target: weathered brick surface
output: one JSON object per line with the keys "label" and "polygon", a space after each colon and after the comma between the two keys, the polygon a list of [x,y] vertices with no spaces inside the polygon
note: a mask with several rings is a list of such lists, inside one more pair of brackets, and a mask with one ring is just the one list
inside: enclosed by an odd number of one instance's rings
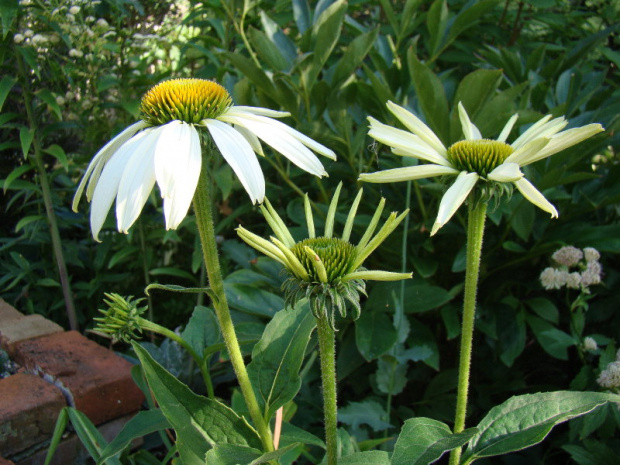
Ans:
{"label": "weathered brick surface", "polygon": [[11,461],[6,459],[1,456],[0,457],[0,465],[13,465],[15,464]]}
{"label": "weathered brick surface", "polygon": [[6,350],[12,358],[15,354],[15,345],[24,340],[55,333],[62,332],[63,328],[57,324],[37,314],[25,316],[18,312],[21,316],[4,321],[0,319],[0,343],[3,349]]}
{"label": "weathered brick surface", "polygon": [[1,298],[0,299],[0,323],[4,324],[3,323],[14,318],[26,316],[20,312]]}
{"label": "weathered brick surface", "polygon": [[10,456],[50,438],[60,411],[65,405],[65,400],[60,390],[36,375],[24,373],[20,373],[0,380],[0,438],[0,455]]}
{"label": "weathered brick surface", "polygon": [[143,395],[131,378],[131,364],[117,355],[74,331],[66,331],[20,342],[15,345],[15,361],[30,371],[37,372],[60,387],[68,398],[70,404],[86,414],[94,424],[99,424],[138,410],[143,400]]}

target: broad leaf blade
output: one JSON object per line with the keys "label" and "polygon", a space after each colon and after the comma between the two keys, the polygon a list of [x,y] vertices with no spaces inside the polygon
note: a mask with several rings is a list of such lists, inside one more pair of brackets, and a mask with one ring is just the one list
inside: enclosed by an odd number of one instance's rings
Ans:
{"label": "broad leaf blade", "polygon": [[301,379],[299,373],[308,341],[316,323],[307,303],[302,303],[293,308],[279,311],[266,327],[261,339],[254,348],[252,355],[252,361],[248,366],[248,374],[256,391],[258,400],[266,419],[270,419],[277,409],[293,399],[301,385]]}
{"label": "broad leaf blade", "polygon": [[504,454],[529,447],[542,441],[555,425],[585,414],[607,402],[620,402],[620,396],[612,394],[589,392],[556,391],[558,392],[530,394],[512,397],[502,404],[491,409],[477,427],[479,431],[471,440],[463,457],[463,463],[469,463],[478,458]]}
{"label": "broad leaf blade", "polygon": [[469,429],[455,435],[446,424],[433,419],[420,417],[406,420],[398,437],[391,460],[391,465],[426,465],[438,460],[445,452],[464,445],[477,431],[476,427]]}
{"label": "broad leaf blade", "polygon": [[[191,459],[186,462],[184,457],[184,465],[204,465],[204,458],[207,451],[216,444],[229,443],[261,449],[261,442],[255,430],[242,418],[237,415],[232,409],[217,401],[196,395],[187,387],[155,361],[143,347],[136,343],[132,343],[133,347],[140,360],[150,387],[163,413],[174,429],[178,438],[188,450],[186,455]],[[195,458],[201,459],[196,463]]]}

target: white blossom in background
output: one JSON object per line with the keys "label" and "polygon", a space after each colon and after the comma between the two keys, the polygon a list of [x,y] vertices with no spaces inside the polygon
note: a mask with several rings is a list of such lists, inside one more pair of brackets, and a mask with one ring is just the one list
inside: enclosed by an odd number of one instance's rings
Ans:
{"label": "white blossom in background", "polygon": [[597,250],[591,247],[587,247],[582,250],[573,246],[564,246],[552,254],[552,258],[554,262],[554,266],[545,268],[541,273],[539,278],[542,286],[547,290],[551,290],[560,289],[565,286],[570,289],[579,289],[589,294],[589,286],[600,284],[602,281],[602,266],[598,261],[600,254]]}
{"label": "white blossom in background", "polygon": [[584,256],[583,252],[579,249],[575,247],[571,246],[565,246],[555,251],[551,258],[559,264],[564,266],[569,267],[576,265]]}
{"label": "white blossom in background", "polygon": [[598,345],[596,341],[591,337],[585,337],[583,341],[583,346],[585,351],[595,352],[598,348]]}
{"label": "white blossom in background", "polygon": [[615,361],[608,364],[606,368],[600,374],[597,380],[598,384],[605,389],[616,390],[620,389],[620,361]]}

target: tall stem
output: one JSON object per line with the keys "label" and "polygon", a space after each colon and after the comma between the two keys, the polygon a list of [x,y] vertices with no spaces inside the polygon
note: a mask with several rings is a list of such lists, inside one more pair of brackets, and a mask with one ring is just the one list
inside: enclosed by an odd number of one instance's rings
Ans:
{"label": "tall stem", "polygon": [[[476,201],[475,197],[471,195],[469,204],[467,234],[466,269],[462,327],[461,334],[460,356],[454,433],[461,433],[464,429],[468,397],[475,314],[476,301],[483,236],[487,207],[487,203],[482,201]],[[462,449],[458,447],[452,451],[450,457],[450,465],[459,465]]]}
{"label": "tall stem", "polygon": [[70,329],[74,330],[78,330],[78,322],[70,283],[63,251],[62,244],[53,203],[51,186],[44,163],[40,138],[40,132],[32,105],[31,92],[29,79],[25,71],[23,62],[20,54],[16,52],[16,57],[19,71],[23,80],[24,90],[23,95],[26,112],[30,129],[34,132],[33,142],[34,156],[34,165],[37,171],[45,208],[55,260],[57,265],[60,280]]}
{"label": "tall stem", "polygon": [[243,395],[251,417],[260,436],[264,447],[266,451],[273,451],[273,445],[271,432],[267,423],[262,415],[245,366],[226,299],[217,250],[213,220],[209,178],[205,162],[203,164],[193,201],[197,226],[201,241],[204,259],[210,287],[215,296],[213,304],[228,352]]}
{"label": "tall stem", "polygon": [[335,335],[326,317],[317,318],[317,326],[319,345],[321,372],[323,392],[326,443],[327,451],[327,465],[337,465],[337,416],[335,350]]}

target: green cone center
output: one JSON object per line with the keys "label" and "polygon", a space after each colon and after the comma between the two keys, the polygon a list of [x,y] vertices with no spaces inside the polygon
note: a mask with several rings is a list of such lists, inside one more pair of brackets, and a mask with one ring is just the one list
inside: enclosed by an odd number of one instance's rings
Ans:
{"label": "green cone center", "polygon": [[210,80],[198,79],[172,79],[161,83],[150,89],[142,98],[141,107],[142,119],[152,126],[163,125],[176,119],[191,124],[197,124],[206,119],[218,117],[232,105],[232,99],[224,87]]}
{"label": "green cone center", "polygon": [[477,140],[465,140],[457,142],[448,149],[448,159],[456,169],[463,171],[474,172],[485,178],[498,166],[502,164],[514,150],[511,146],[503,142],[485,139],[479,139]]}
{"label": "green cone center", "polygon": [[355,247],[350,243],[337,238],[330,238],[320,237],[307,239],[297,243],[292,247],[291,251],[300,261],[306,271],[309,275],[312,281],[320,281],[315,268],[306,252],[304,248],[306,246],[312,249],[319,256],[325,267],[329,283],[333,282],[343,277],[354,270],[351,269],[354,263],[356,256]]}

